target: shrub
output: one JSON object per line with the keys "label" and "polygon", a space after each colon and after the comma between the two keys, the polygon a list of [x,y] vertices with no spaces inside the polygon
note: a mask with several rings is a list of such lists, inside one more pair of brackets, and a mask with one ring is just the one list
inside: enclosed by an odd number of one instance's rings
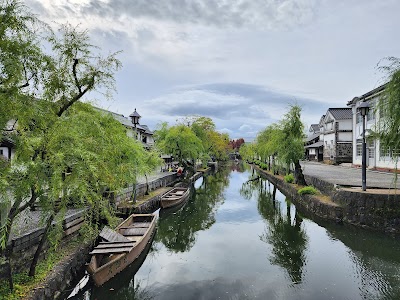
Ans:
{"label": "shrub", "polygon": [[294,182],[294,178],[293,174],[289,174],[285,176],[284,177],[284,181],[288,183],[292,183]]}
{"label": "shrub", "polygon": [[313,195],[317,194],[317,190],[313,187],[311,186],[308,186],[304,187],[299,190],[298,189],[298,194],[301,195],[309,194]]}

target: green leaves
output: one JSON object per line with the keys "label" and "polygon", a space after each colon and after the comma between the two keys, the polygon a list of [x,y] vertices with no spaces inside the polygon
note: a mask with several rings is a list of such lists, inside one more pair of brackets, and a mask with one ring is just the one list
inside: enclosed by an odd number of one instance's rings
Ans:
{"label": "green leaves", "polygon": [[396,160],[398,160],[400,153],[400,140],[399,136],[400,124],[400,59],[394,57],[390,57],[385,60],[389,63],[386,65],[381,65],[379,69],[385,72],[387,76],[388,82],[383,93],[383,96],[379,98],[377,105],[377,109],[379,113],[379,121],[375,127],[375,132],[374,136],[380,140],[381,147],[390,150],[392,157]]}

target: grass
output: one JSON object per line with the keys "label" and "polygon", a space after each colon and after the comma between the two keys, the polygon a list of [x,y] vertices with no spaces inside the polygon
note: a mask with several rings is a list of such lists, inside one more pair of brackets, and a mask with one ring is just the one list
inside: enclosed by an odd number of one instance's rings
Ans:
{"label": "grass", "polygon": [[309,194],[313,195],[317,194],[318,190],[311,186],[307,186],[305,187],[304,187],[298,190],[298,194],[301,195]]}
{"label": "grass", "polygon": [[288,183],[293,183],[294,181],[294,176],[293,174],[289,174],[285,176],[284,177],[284,181]]}
{"label": "grass", "polygon": [[10,291],[9,284],[7,279],[2,279],[0,282],[0,300],[16,300],[25,298],[31,290],[43,283],[48,275],[50,274],[56,264],[69,254],[70,254],[72,250],[83,243],[83,238],[78,238],[68,243],[67,243],[61,247],[56,251],[50,249],[45,259],[39,262],[36,268],[36,275],[33,277],[28,276],[28,270],[21,273],[13,274],[14,287],[14,291]]}

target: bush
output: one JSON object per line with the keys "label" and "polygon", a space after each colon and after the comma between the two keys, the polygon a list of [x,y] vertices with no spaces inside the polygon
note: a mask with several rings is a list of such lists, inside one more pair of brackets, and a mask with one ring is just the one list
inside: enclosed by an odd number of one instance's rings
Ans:
{"label": "bush", "polygon": [[317,194],[317,190],[313,187],[311,186],[308,186],[304,187],[299,190],[298,189],[298,194],[301,195],[309,194],[313,195]]}
{"label": "bush", "polygon": [[288,183],[292,183],[294,182],[294,178],[293,174],[289,174],[285,176],[284,177],[284,181]]}

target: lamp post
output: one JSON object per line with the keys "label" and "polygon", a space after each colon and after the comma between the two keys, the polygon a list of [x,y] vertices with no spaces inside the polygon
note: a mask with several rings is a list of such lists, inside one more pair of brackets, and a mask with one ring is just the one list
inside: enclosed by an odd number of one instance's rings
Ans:
{"label": "lamp post", "polygon": [[141,116],[137,113],[136,108],[135,108],[134,112],[129,115],[134,126],[135,132],[135,139],[137,139],[137,131],[136,127],[139,123],[139,120]]}
{"label": "lamp post", "polygon": [[365,126],[365,117],[368,113],[369,109],[369,105],[367,102],[363,102],[359,105],[358,110],[359,110],[362,117],[362,135],[363,139],[362,146],[362,190],[366,192],[366,145]]}
{"label": "lamp post", "polygon": [[[135,130],[134,136],[135,134],[134,138],[137,140],[137,131],[136,127],[139,123],[139,120],[141,116],[137,113],[136,108],[135,108],[134,112],[129,115],[134,126],[134,132]],[[133,189],[132,196],[131,194],[131,198],[135,204],[136,200],[136,182],[135,182],[134,182],[132,187]],[[135,178],[136,176],[136,170],[135,172]],[[136,181],[136,179],[134,180]]]}

